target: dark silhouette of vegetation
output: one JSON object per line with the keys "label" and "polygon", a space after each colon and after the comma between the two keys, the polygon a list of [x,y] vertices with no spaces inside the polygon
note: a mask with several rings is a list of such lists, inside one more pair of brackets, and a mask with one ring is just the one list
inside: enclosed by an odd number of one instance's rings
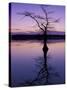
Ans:
{"label": "dark silhouette of vegetation", "polygon": [[18,16],[19,15],[25,16],[22,18],[29,17],[33,20],[35,21],[36,25],[37,27],[38,25],[39,31],[40,33],[41,31],[42,35],[41,34],[31,35],[33,34],[29,35],[21,34],[11,35],[13,40],[27,40],[29,39],[36,40],[34,39],[41,40],[43,39],[45,44],[47,41],[47,39],[64,39],[65,37],[65,35],[47,35],[47,31],[49,30],[53,30],[51,29],[55,30],[55,28],[53,24],[59,23],[61,18],[58,18],[56,19],[50,16],[54,13],[54,11],[50,11],[48,10],[49,8],[48,7],[50,6],[46,6],[46,8],[44,5],[40,5],[41,10],[42,8],[43,14],[42,16],[38,15],[35,14],[37,13],[33,13],[29,11],[28,13],[28,11],[22,12],[17,12]]}
{"label": "dark silhouette of vegetation", "polygon": [[53,11],[48,11],[50,12],[47,11],[45,6],[42,5],[40,6],[44,14],[44,16],[37,15],[34,13],[33,13],[26,11],[22,13],[20,12],[16,13],[19,15],[24,15],[24,17],[29,17],[36,22],[36,23],[39,28],[39,30],[41,30],[45,36],[47,34],[47,30],[50,29],[54,29],[54,26],[50,25],[53,23],[59,23],[60,19],[61,18],[55,19],[54,20],[51,16],[50,18],[49,15],[55,12]]}
{"label": "dark silhouette of vegetation", "polygon": [[[26,11],[22,13],[20,12],[16,13],[19,15],[23,15],[25,17],[29,17],[36,22],[37,25],[39,29],[39,31],[40,29],[43,34],[43,38],[46,49],[48,49],[47,44],[47,30],[49,29],[53,29],[54,27],[50,24],[54,23],[58,23],[60,20],[60,18],[56,19],[54,19],[51,17],[48,16],[53,13],[55,12],[53,11],[48,11],[45,9],[49,6],[45,7],[44,5],[40,5],[40,9],[41,8],[43,12],[43,16],[37,15],[34,13],[33,13]],[[44,48],[43,47],[43,49],[44,49]]]}
{"label": "dark silhouette of vegetation", "polygon": [[[17,34],[15,35],[11,35],[11,39],[14,40],[43,40],[44,39],[44,35],[25,35],[19,34],[21,35]],[[51,40],[55,39],[53,40],[58,39],[58,40],[63,39],[64,40],[65,39],[65,35],[47,35],[47,40]]]}
{"label": "dark silhouette of vegetation", "polygon": [[54,26],[50,25],[53,23],[58,23],[60,20],[60,18],[56,19],[54,19],[51,17],[48,16],[53,13],[55,12],[53,11],[49,11],[49,12],[45,9],[47,8],[43,8],[46,7],[42,5],[40,6],[43,12],[44,16],[37,15],[34,13],[33,13],[26,11],[22,13],[19,12],[16,14],[20,15],[24,15],[24,17],[29,17],[36,22],[37,25],[40,31],[41,30],[42,31],[44,35],[44,36],[44,40],[46,36],[45,35],[47,35],[47,30],[50,29],[54,29]]}

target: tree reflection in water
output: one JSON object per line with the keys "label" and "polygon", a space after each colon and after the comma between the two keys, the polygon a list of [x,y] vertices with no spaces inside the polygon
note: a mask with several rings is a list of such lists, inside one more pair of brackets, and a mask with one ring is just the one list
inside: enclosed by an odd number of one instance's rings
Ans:
{"label": "tree reflection in water", "polygon": [[23,83],[19,83],[20,87],[22,85],[23,86],[27,86],[40,85],[46,85],[53,84],[55,83],[51,82],[51,78],[56,77],[60,78],[59,77],[58,71],[57,73],[54,69],[54,67],[51,67],[49,66],[47,60],[48,62],[47,58],[48,60],[47,52],[48,54],[48,48],[46,44],[44,42],[43,50],[42,48],[43,54],[43,56],[39,56],[38,58],[35,58],[36,65],[37,69],[38,69],[36,73],[37,73],[37,76],[32,80],[28,80]]}

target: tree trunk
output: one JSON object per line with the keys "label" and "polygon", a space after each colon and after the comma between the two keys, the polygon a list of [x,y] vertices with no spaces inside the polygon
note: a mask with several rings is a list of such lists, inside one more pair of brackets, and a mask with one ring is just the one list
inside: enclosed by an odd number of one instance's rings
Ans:
{"label": "tree trunk", "polygon": [[43,45],[44,43],[43,48],[44,57],[45,61],[44,64],[46,64],[47,60],[47,53],[48,49],[47,44],[47,27],[45,27],[44,36],[44,40]]}

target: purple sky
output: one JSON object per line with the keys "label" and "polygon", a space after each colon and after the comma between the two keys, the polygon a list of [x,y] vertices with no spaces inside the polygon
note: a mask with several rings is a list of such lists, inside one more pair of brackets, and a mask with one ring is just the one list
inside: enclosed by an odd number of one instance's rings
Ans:
{"label": "purple sky", "polygon": [[[22,18],[24,17],[24,16],[16,14],[19,12],[22,13],[26,11],[32,12],[36,14],[37,15],[44,16],[44,14],[39,4],[30,4],[16,3],[12,3],[11,6],[11,32],[22,32],[35,31],[37,28],[38,30],[38,28],[35,21],[33,20],[29,17]],[[54,24],[57,31],[64,31],[64,27],[65,17],[65,7],[63,6],[47,5],[49,6],[44,8],[48,11],[54,11],[54,13],[50,14],[49,17],[52,17],[56,19],[59,18],[61,18],[59,23],[55,24]]]}

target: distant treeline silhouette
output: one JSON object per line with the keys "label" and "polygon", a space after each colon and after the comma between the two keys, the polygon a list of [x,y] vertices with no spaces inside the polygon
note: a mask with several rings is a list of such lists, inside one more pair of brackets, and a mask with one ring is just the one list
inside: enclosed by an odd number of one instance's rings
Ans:
{"label": "distant treeline silhouette", "polygon": [[[12,35],[9,34],[10,41],[11,40],[42,40],[44,37],[44,35],[38,35],[40,34],[34,35],[21,35],[23,34],[18,35],[20,34]],[[47,35],[47,39],[51,39],[49,40],[54,39],[65,39],[65,35]]]}

